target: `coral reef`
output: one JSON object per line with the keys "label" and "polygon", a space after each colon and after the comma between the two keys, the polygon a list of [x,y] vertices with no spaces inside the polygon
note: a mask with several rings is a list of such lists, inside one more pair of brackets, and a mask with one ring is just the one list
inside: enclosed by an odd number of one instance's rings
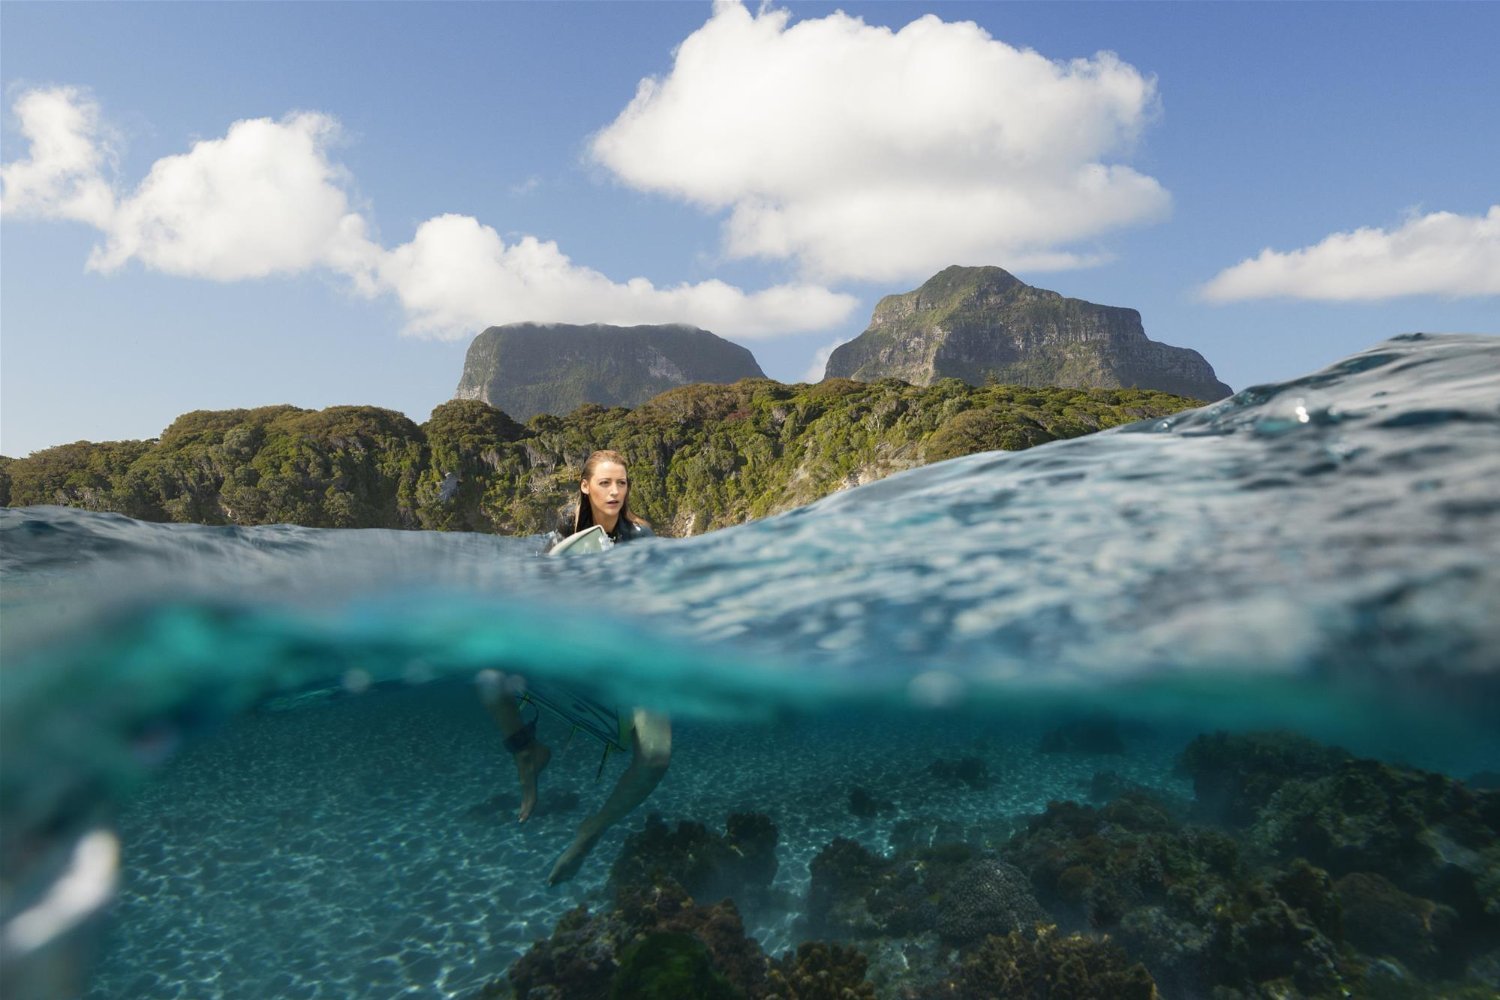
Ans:
{"label": "coral reef", "polygon": [[[1098,772],[1086,785],[1102,806],[1054,801],[996,848],[991,838],[1006,825],[912,818],[895,824],[889,857],[837,837],[815,857],[799,930],[814,941],[772,962],[748,939],[733,900],[700,908],[679,884],[726,886],[754,898],[775,876],[776,831],[763,816],[734,816],[724,837],[687,822],[670,831],[656,816],[630,840],[615,867],[616,911],[598,918],[575,910],[510,971],[514,997],[675,996],[902,999],[1207,997],[1213,1000],[1490,1000],[1500,983],[1500,794],[1439,775],[1369,760],[1286,733],[1217,734],[1192,740],[1177,763],[1197,791],[1193,804],[1159,796],[1112,772]],[[964,760],[935,762],[928,772],[962,785],[988,776]]]}
{"label": "coral reef", "polygon": [[964,1000],[988,1000],[999,997],[1021,1000],[1157,1000],[1160,995],[1150,974],[1140,963],[1132,964],[1122,948],[1106,939],[1098,940],[1078,934],[1059,936],[1055,927],[1043,926],[1031,935],[1015,932],[1002,936],[990,936],[963,960],[956,979],[948,981],[949,995]]}
{"label": "coral reef", "polygon": [[635,940],[620,955],[617,969],[610,986],[610,1000],[739,1000],[743,996],[714,967],[712,958],[706,946],[697,938],[684,933],[658,932]]}
{"label": "coral reef", "polygon": [[768,975],[768,989],[764,1000],[875,1000],[875,988],[865,978],[868,962],[865,956],[856,949],[816,942],[806,942],[773,963]]}
{"label": "coral reef", "polygon": [[[1252,875],[1234,841],[1222,832],[1181,826],[1166,804],[1132,792],[1101,808],[1055,802],[1010,843],[1004,855],[1028,873],[1040,897],[1055,916],[1073,925],[1112,931],[1172,994],[1203,995],[1216,986],[1254,990],[1269,982],[1285,979],[1305,995],[1333,995],[1349,975],[1339,964],[1336,921],[1337,901],[1327,876],[1304,867],[1266,877]],[[1312,913],[1321,914],[1330,926],[1321,928]]]}
{"label": "coral reef", "polygon": [[505,978],[488,984],[479,995],[492,1000],[874,1000],[873,986],[864,978],[868,960],[856,949],[809,941],[773,962],[746,932],[732,900],[699,907],[677,884],[666,878],[659,886],[623,891],[612,910],[592,916],[583,906],[565,915],[548,940],[538,941],[528,953],[513,963]]}
{"label": "coral reef", "polygon": [[[677,884],[666,881],[661,887],[624,894],[612,911],[591,915],[585,906],[569,912],[559,922],[549,940],[539,941],[509,968],[506,978],[489,984],[480,996],[526,1000],[555,997],[581,1000],[619,996],[762,996],[768,962],[755,940],[745,937],[743,923],[731,900],[699,908]],[[704,992],[670,993],[677,988]]]}
{"label": "coral reef", "polygon": [[1342,908],[1342,924],[1349,943],[1370,955],[1394,957],[1411,969],[1437,971],[1452,965],[1443,961],[1446,952],[1451,949],[1458,916],[1452,908],[1404,892],[1379,874],[1355,873],[1337,881],[1336,888]]}
{"label": "coral reef", "polygon": [[1500,831],[1492,800],[1500,801],[1500,793],[1468,791],[1461,783],[1437,774],[1400,769],[1370,760],[1349,760],[1321,777],[1287,781],[1260,812],[1249,833],[1251,841],[1274,856],[1300,855],[1338,875],[1369,871],[1386,877],[1405,890],[1449,904],[1467,918],[1486,913],[1500,917],[1500,896],[1496,895],[1499,856],[1494,851]]}
{"label": "coral reef", "polygon": [[659,814],[649,815],[644,829],[630,835],[610,871],[610,889],[615,896],[660,884],[665,879],[671,879],[696,900],[732,897],[747,907],[765,903],[778,866],[775,850],[779,837],[775,826],[766,815],[755,813],[732,814],[728,819],[724,836],[711,832],[701,824],[684,820],[670,829]]}
{"label": "coral reef", "polygon": [[1195,810],[1200,819],[1235,826],[1247,826],[1286,781],[1323,775],[1352,757],[1342,749],[1328,747],[1294,733],[1281,731],[1232,735],[1222,732],[1202,735],[1193,740],[1180,757],[1177,770],[1192,779],[1196,798]]}
{"label": "coral reef", "polygon": [[938,890],[936,930],[945,942],[960,946],[977,942],[987,936],[1030,930],[1048,919],[1033,895],[1030,884],[1024,873],[1012,866],[993,859],[979,858],[965,865],[944,882]]}
{"label": "coral reef", "polygon": [[1302,857],[1338,878],[1355,873],[1379,874],[1406,892],[1452,907],[1465,922],[1494,926],[1500,918],[1500,792],[1472,789],[1450,777],[1354,757],[1291,734],[1277,733],[1232,736],[1221,733],[1197,738],[1184,752],[1178,766],[1195,781],[1199,815],[1213,815],[1244,832],[1249,845],[1260,857],[1272,860]]}
{"label": "coral reef", "polygon": [[[1272,890],[1331,941],[1342,944],[1341,971],[1362,968],[1359,989],[1372,996],[1413,997],[1465,995],[1465,984],[1429,985],[1433,977],[1466,975],[1482,982],[1485,952],[1500,935],[1500,793],[1471,787],[1442,775],[1356,757],[1287,732],[1200,735],[1182,753],[1178,769],[1192,778],[1197,793],[1196,816],[1219,819],[1241,838],[1247,864],[1286,868]],[[1323,882],[1336,879],[1331,899]],[[1316,880],[1306,878],[1307,871],[1327,872]]]}
{"label": "coral reef", "polygon": [[915,858],[884,859],[851,840],[837,838],[811,861],[811,880],[804,918],[804,930],[813,936],[845,940],[919,933],[934,926],[937,912],[923,884],[921,863]]}
{"label": "coral reef", "polygon": [[511,965],[505,978],[488,983],[479,994],[485,1000],[537,1000],[549,996],[584,999],[607,997],[618,965],[616,958],[619,937],[625,930],[605,917],[591,916],[587,907],[580,906],[561,917],[549,939],[537,942],[528,952]]}

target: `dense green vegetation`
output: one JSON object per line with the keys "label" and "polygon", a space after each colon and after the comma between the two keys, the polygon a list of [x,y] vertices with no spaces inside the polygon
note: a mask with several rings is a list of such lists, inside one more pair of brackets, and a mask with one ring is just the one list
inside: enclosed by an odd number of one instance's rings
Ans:
{"label": "dense green vegetation", "polygon": [[594,448],[613,448],[627,455],[636,485],[631,507],[665,534],[693,534],[800,506],[832,492],[914,466],[980,451],[1022,448],[1180,410],[1196,403],[1156,391],[970,386],[951,378],[923,388],[893,380],[865,383],[839,379],[797,386],[749,378],[732,385],[691,385],[668,391],[633,409],[583,405],[565,418],[541,413],[524,426],[478,400],[455,400],[439,406],[422,426],[395,412],[357,405],[310,411],[288,406],[192,412],[179,417],[156,441],[82,442],[46,449],[23,459],[0,459],[0,499],[7,505],[62,504],[152,520],[221,524],[291,523],[319,527],[393,527],[526,534],[550,530],[559,509],[574,497],[581,463]]}

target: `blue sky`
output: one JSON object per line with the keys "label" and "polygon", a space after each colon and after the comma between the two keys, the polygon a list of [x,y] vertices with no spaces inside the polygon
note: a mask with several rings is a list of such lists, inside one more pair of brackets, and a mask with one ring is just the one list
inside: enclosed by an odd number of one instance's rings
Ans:
{"label": "blue sky", "polygon": [[182,411],[270,405],[384,405],[419,420],[452,395],[472,335],[500,321],[692,322],[748,346],[772,378],[804,381],[831,347],[860,333],[880,295],[912,289],[946,264],[993,264],[1067,295],[1139,309],[1152,339],[1199,350],[1234,388],[1296,376],[1407,330],[1500,333],[1499,4],[905,4],[750,6],[685,3],[9,3],[1,4],[0,451],[12,457],[68,441],[154,437]]}

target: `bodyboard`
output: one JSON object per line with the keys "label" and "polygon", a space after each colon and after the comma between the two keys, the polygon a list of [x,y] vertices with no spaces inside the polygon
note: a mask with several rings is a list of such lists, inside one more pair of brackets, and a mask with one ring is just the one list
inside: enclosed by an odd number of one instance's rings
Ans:
{"label": "bodyboard", "polygon": [[608,548],[612,543],[602,526],[596,524],[571,535],[561,541],[549,551],[549,555],[558,555],[566,553],[601,552]]}

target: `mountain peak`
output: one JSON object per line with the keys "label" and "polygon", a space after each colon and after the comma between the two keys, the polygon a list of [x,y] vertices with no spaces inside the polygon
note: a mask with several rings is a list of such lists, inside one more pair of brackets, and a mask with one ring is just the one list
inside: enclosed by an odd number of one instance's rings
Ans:
{"label": "mountain peak", "polygon": [[603,324],[514,323],[488,328],[471,342],[455,398],[481,400],[524,422],[539,413],[566,415],[583,403],[633,407],[666,390],[691,383],[731,383],[747,377],[765,377],[750,351],[702,329],[682,324],[615,326]]}
{"label": "mountain peak", "polygon": [[1212,367],[1196,352],[1150,341],[1135,309],[1099,305],[1028,285],[1000,267],[951,266],[937,273],[913,291],[881,298],[864,333],[830,354],[825,376],[870,381],[892,376],[921,386],[952,376],[976,386],[995,381],[1007,384],[1156,389],[1207,400],[1222,398],[1232,391],[1215,377]]}

